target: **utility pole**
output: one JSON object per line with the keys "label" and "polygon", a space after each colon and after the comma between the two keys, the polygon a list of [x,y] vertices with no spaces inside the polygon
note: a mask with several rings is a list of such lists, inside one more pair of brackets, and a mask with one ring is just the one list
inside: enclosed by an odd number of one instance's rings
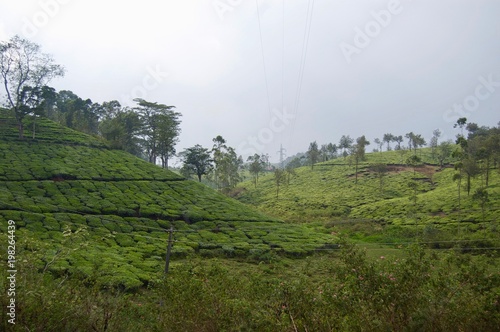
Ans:
{"label": "utility pole", "polygon": [[287,150],[282,147],[282,144],[280,144],[280,150],[276,152],[280,155],[280,166],[283,170],[284,166],[284,158],[286,155],[284,152]]}
{"label": "utility pole", "polygon": [[167,248],[166,259],[165,265],[165,269],[164,273],[168,275],[169,267],[170,258],[172,243],[173,232],[174,230],[172,225],[169,231],[169,236]]}

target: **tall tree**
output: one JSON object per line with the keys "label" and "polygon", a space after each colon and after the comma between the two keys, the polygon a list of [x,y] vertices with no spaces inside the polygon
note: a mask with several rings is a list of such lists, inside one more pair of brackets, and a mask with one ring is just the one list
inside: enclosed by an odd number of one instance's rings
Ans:
{"label": "tall tree", "polygon": [[403,136],[401,135],[397,136],[394,136],[394,142],[398,143],[397,144],[395,148],[395,150],[401,150],[401,144],[403,141]]}
{"label": "tall tree", "polygon": [[383,140],[387,145],[387,151],[390,151],[391,149],[390,144],[394,139],[394,135],[389,133],[387,133],[383,135]]}
{"label": "tall tree", "polygon": [[360,161],[364,161],[365,160],[366,146],[371,144],[370,143],[363,134],[362,136],[357,138],[356,141],[356,152],[358,156]]}
{"label": "tall tree", "polygon": [[89,134],[98,134],[99,121],[105,114],[103,107],[99,103],[94,103],[89,99],[82,99],[71,91],[63,90],[57,94],[56,105],[58,114],[57,120],[62,124],[70,128]]}
{"label": "tall tree", "polygon": [[179,113],[172,113],[170,114],[163,114],[157,115],[157,125],[159,130],[158,137],[158,154],[160,158],[163,168],[168,168],[168,162],[171,156],[175,155],[176,151],[175,146],[178,141],[178,137],[180,134],[180,122],[178,118]]}
{"label": "tall tree", "polygon": [[276,188],[276,198],[278,198],[279,194],[279,190],[281,185],[286,179],[286,177],[285,170],[283,170],[279,168],[276,168],[274,172],[274,177]]}
{"label": "tall tree", "polygon": [[30,94],[30,98],[26,100],[26,107],[32,110],[31,116],[32,134],[32,138],[35,139],[36,135],[36,121],[38,117],[45,115],[46,112],[52,108],[56,98],[56,93],[54,89],[48,86],[44,86],[40,88],[25,87],[23,92]]}
{"label": "tall tree", "polygon": [[243,165],[243,161],[242,158],[237,156],[235,149],[226,145],[226,140],[221,136],[219,135],[213,139],[214,145],[212,150],[214,163],[214,183],[215,181],[218,190],[226,191],[235,187],[237,183],[241,181],[240,169]]}
{"label": "tall tree", "polygon": [[378,147],[378,151],[381,152],[382,152],[382,149],[384,142],[379,139],[380,138],[376,138],[375,137],[374,142]]}
{"label": "tall tree", "polygon": [[329,155],[328,151],[327,144],[322,144],[319,151],[319,159],[323,162],[324,162],[329,160]]}
{"label": "tall tree", "polygon": [[355,165],[355,183],[357,183],[358,175],[358,168],[359,162],[363,161],[365,160],[365,156],[366,146],[370,144],[370,142],[366,139],[364,135],[356,139],[356,143],[353,147],[352,152],[352,157],[354,161]]}
{"label": "tall tree", "polygon": [[249,171],[253,177],[255,188],[257,187],[258,179],[260,173],[264,172],[266,165],[266,161],[267,159],[265,155],[254,154],[253,156],[250,156],[246,159],[249,163],[248,167]]}
{"label": "tall tree", "polygon": [[349,135],[342,135],[339,142],[339,148],[343,149],[343,153],[344,159],[348,154],[347,150],[350,149],[354,141],[353,140]]}
{"label": "tall tree", "polygon": [[441,135],[441,131],[439,129],[435,129],[433,132],[433,135],[429,143],[431,148],[431,154],[433,158],[436,158],[437,154],[437,150],[439,139]]}
{"label": "tall tree", "polygon": [[380,163],[378,163],[372,166],[373,172],[374,170],[377,175],[377,176],[379,179],[379,183],[380,193],[383,193],[383,179],[387,172],[388,172],[388,168],[386,164]]}
{"label": "tall tree", "polygon": [[460,136],[464,137],[463,130],[466,126],[467,122],[467,118],[463,117],[461,119],[460,117],[454,125],[454,128],[460,128],[461,131]]}
{"label": "tall tree", "polygon": [[482,219],[484,223],[485,221],[485,208],[487,204],[489,201],[489,197],[487,189],[483,187],[476,189],[476,190],[472,198],[477,201],[478,201],[481,207],[482,215]]}
{"label": "tall tree", "polygon": [[442,169],[444,165],[445,160],[449,157],[451,156],[452,150],[452,141],[442,141],[437,148],[436,156],[438,161],[439,161],[440,167]]}
{"label": "tall tree", "polygon": [[138,157],[144,157],[142,149],[142,139],[139,137],[142,132],[143,123],[137,113],[129,109],[125,109],[110,113],[100,122],[99,127],[100,135],[108,141],[109,141],[112,147],[126,151]]}
{"label": "tall tree", "polygon": [[410,151],[412,149],[414,150],[414,154],[416,154],[417,148],[424,146],[426,143],[424,138],[419,134],[415,134],[412,132],[410,132],[405,135],[408,139],[408,143]]}
{"label": "tall tree", "polygon": [[183,173],[185,174],[194,173],[198,177],[198,181],[201,182],[202,176],[208,174],[212,170],[213,166],[213,161],[211,157],[210,150],[202,147],[202,146],[198,144],[193,147],[185,149],[185,150],[179,154],[183,161]]}
{"label": "tall tree", "polygon": [[327,150],[329,158],[330,159],[335,158],[337,154],[338,146],[337,148],[336,144],[330,143],[327,146]]}
{"label": "tall tree", "polygon": [[224,152],[227,148],[226,143],[225,145],[226,141],[220,134],[212,140],[214,144],[212,149],[214,164],[213,176],[217,189],[221,189],[222,186],[219,181],[223,176],[219,174],[223,171],[222,167],[224,156]]}
{"label": "tall tree", "polygon": [[168,168],[168,161],[171,155],[175,153],[175,144],[177,143],[180,132],[180,119],[181,114],[173,111],[174,106],[169,106],[152,102],[144,101],[146,100],[138,98],[134,100],[139,105],[135,109],[140,116],[143,123],[143,131],[142,133],[144,145],[149,162],[156,164],[157,159],[161,158],[163,168]]}
{"label": "tall tree", "polygon": [[470,196],[471,184],[471,180],[479,174],[481,170],[478,164],[478,159],[480,159],[480,142],[472,137],[468,140],[464,137],[463,133],[463,129],[467,124],[467,118],[459,118],[454,126],[455,128],[458,127],[461,129],[461,133],[457,137],[456,143],[458,146],[458,150],[453,154],[459,158],[460,172],[461,178],[464,174],[466,177],[466,185],[467,195]]}
{"label": "tall tree", "polygon": [[294,167],[290,163],[285,167],[286,184],[289,185],[290,181],[292,176],[296,176],[296,172]]}
{"label": "tall tree", "polygon": [[24,138],[24,126],[23,121],[26,116],[33,113],[39,106],[42,101],[39,97],[42,87],[47,85],[51,80],[57,77],[64,76],[64,70],[62,66],[55,64],[52,55],[41,53],[39,45],[17,36],[13,36],[8,42],[0,42],[0,73],[6,94],[6,100],[4,104],[12,110],[16,118],[19,130],[19,139]]}
{"label": "tall tree", "polygon": [[405,134],[405,136],[408,140],[408,149],[411,151],[413,147],[413,142],[415,135],[413,132],[408,132],[410,133]]}
{"label": "tall tree", "polygon": [[468,155],[466,155],[466,157],[462,159],[462,169],[466,176],[466,188],[468,197],[470,195],[471,185],[471,180],[475,177],[480,174],[480,168],[477,162],[472,156]]}
{"label": "tall tree", "polygon": [[317,142],[315,141],[310,143],[309,148],[307,152],[307,157],[311,165],[311,169],[313,169],[315,163],[317,163],[320,155],[320,151],[319,151]]}

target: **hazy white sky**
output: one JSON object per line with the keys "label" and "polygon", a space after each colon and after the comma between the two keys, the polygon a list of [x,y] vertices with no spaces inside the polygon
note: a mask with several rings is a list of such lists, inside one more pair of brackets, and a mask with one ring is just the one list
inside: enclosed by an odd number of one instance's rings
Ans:
{"label": "hazy white sky", "polygon": [[124,105],[134,106],[130,99],[137,97],[177,107],[182,114],[182,130],[178,151],[198,143],[210,148],[214,136],[221,135],[241,154],[269,153],[272,161],[278,161],[277,152],[281,143],[289,155],[306,150],[310,142],[337,143],[342,134],[355,138],[364,134],[370,141],[387,133],[402,135],[411,131],[422,134],[428,141],[434,129],[440,128],[446,138],[453,138],[457,132],[452,127],[457,118],[463,116],[481,125],[495,126],[500,119],[500,0],[307,0],[160,0],[127,1],[109,0],[0,0],[0,41],[18,34],[39,44],[68,70],[65,77],[51,83],[58,90],[66,89],[95,102],[118,100]]}

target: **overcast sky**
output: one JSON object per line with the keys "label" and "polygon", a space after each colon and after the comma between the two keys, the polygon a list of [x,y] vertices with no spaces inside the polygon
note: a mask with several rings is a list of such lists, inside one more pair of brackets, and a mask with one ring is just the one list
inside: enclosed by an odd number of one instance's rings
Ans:
{"label": "overcast sky", "polygon": [[53,55],[55,61],[66,68],[66,76],[50,84],[59,90],[71,90],[79,96],[97,102],[117,100],[124,106],[133,106],[133,97],[175,106],[182,115],[182,132],[177,151],[198,144],[211,148],[213,137],[221,135],[245,157],[254,153],[268,153],[274,162],[281,143],[289,155],[307,150],[309,143],[315,140],[320,144],[337,143],[343,134],[356,138],[364,134],[372,142],[369,151],[374,148],[373,139],[387,133],[403,135],[411,131],[421,134],[429,141],[434,129],[441,129],[444,138],[455,138],[453,123],[462,116],[481,125],[495,126],[500,120],[500,0],[288,0],[163,0],[124,1],[68,0],[0,0],[0,40],[5,41],[16,34],[42,45],[42,51]]}

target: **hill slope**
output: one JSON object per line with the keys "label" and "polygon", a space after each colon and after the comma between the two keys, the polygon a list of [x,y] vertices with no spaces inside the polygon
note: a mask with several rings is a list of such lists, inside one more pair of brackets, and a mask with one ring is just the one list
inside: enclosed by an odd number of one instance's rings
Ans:
{"label": "hill slope", "polygon": [[183,257],[188,254],[263,257],[273,250],[294,254],[313,250],[331,242],[331,236],[303,227],[287,227],[279,221],[196,182],[190,181],[119,150],[111,150],[100,140],[74,131],[43,119],[38,119],[37,130],[34,140],[27,129],[25,141],[18,140],[14,120],[4,111],[0,111],[0,217],[1,231],[6,232],[8,220],[13,220],[17,225],[18,250],[29,252],[36,268],[60,274],[70,273],[96,279],[101,283],[129,287],[137,287],[150,280],[157,273],[163,270],[165,252],[170,226],[175,228],[173,252],[174,257]]}
{"label": "hill slope", "polygon": [[[291,175],[289,182],[281,185],[277,198],[274,174],[268,174],[261,177],[256,188],[252,182],[241,183],[242,192],[238,198],[241,202],[251,205],[266,213],[277,215],[286,220],[305,222],[320,220],[328,222],[332,225],[344,223],[357,224],[360,229],[365,221],[381,225],[406,226],[419,230],[420,234],[427,232],[466,229],[471,232],[483,230],[487,237],[493,236],[499,239],[498,222],[500,215],[500,176],[497,170],[491,168],[489,185],[487,189],[489,196],[483,213],[479,202],[473,199],[474,191],[484,185],[484,179],[479,176],[473,179],[470,196],[462,187],[460,207],[458,201],[458,184],[452,180],[455,170],[451,167],[440,168],[434,163],[427,148],[418,152],[426,163],[413,169],[401,163],[410,152],[388,152],[367,154],[367,160],[358,166],[357,184],[354,164],[349,166],[348,159],[341,158],[309,167],[302,167],[295,170],[295,175]],[[385,173],[378,173],[374,167],[378,162],[388,165]],[[417,183],[416,193],[408,184]],[[408,236],[416,235],[413,231]]]}

